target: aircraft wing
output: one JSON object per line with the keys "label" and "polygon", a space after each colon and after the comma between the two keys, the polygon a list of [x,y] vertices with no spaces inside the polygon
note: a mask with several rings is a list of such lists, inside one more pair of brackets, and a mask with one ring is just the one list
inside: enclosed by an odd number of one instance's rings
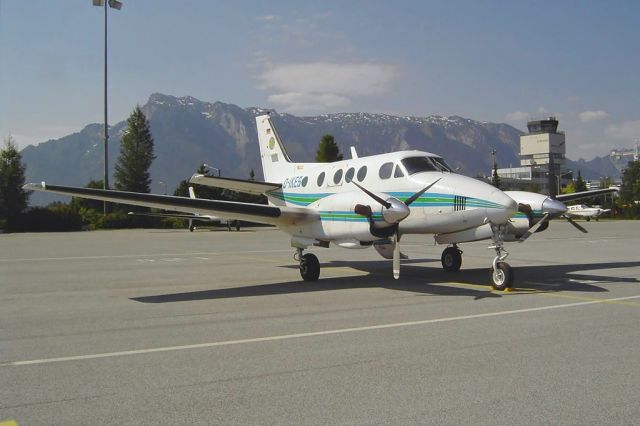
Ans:
{"label": "aircraft wing", "polygon": [[279,189],[283,186],[277,183],[262,182],[229,178],[206,176],[202,174],[194,174],[189,181],[190,183],[219,188],[232,190],[234,191],[252,194],[262,194],[268,191]]}
{"label": "aircraft wing", "polygon": [[26,190],[49,192],[78,197],[124,204],[178,211],[195,214],[211,215],[279,226],[306,222],[320,219],[318,213],[306,208],[273,206],[258,204],[182,197],[99,189],[50,185],[43,182],[39,184],[31,183],[22,186]]}
{"label": "aircraft wing", "polygon": [[580,199],[589,198],[595,196],[600,195],[617,192],[620,190],[612,187],[610,188],[599,189],[566,194],[561,194],[556,196],[556,200],[564,202],[569,201]]}

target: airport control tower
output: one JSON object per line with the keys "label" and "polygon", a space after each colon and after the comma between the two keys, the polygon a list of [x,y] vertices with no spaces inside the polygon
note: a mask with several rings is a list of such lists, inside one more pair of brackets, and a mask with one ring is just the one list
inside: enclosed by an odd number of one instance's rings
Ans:
{"label": "airport control tower", "polygon": [[545,175],[548,177],[548,187],[551,195],[557,195],[556,192],[562,178],[562,174],[561,170],[564,165],[566,148],[565,139],[565,133],[557,131],[559,122],[554,116],[547,119],[539,120],[532,120],[527,123],[529,133],[520,137],[520,151],[521,166],[534,168],[535,167],[546,171]]}

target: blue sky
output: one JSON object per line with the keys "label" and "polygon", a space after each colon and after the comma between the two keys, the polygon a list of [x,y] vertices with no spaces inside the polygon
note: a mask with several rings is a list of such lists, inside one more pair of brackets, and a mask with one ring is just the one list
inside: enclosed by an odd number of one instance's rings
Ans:
{"label": "blue sky", "polygon": [[[242,107],[261,106],[300,115],[359,111],[409,115],[458,115],[482,121],[505,122],[525,130],[527,118],[556,115],[567,134],[567,155],[574,159],[607,154],[612,147],[632,147],[640,134],[640,2],[636,1],[381,1],[205,1],[123,0],[122,11],[109,10],[109,123],[125,119],[136,104],[143,104],[153,92],[238,104]],[[0,135],[12,135],[20,147],[75,132],[88,124],[103,121],[103,11],[88,0],[0,0]]]}

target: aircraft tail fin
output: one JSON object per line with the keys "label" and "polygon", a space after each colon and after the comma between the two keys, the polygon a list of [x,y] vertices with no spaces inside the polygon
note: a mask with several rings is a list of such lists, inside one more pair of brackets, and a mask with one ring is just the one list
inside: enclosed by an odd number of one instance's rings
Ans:
{"label": "aircraft tail fin", "polygon": [[195,194],[194,188],[193,186],[189,186],[188,189],[190,198],[193,199],[197,198]]}
{"label": "aircraft tail fin", "polygon": [[264,177],[265,181],[270,182],[279,182],[291,170],[287,165],[292,163],[269,115],[256,116],[256,121],[259,145]]}

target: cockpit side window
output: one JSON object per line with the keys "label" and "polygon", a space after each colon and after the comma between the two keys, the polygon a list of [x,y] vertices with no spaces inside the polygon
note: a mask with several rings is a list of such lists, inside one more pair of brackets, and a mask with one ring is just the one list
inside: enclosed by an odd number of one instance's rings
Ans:
{"label": "cockpit side window", "polygon": [[445,162],[443,158],[439,157],[431,157],[431,159],[441,171],[448,172],[453,172],[453,169]]}
{"label": "cockpit side window", "polygon": [[409,175],[412,175],[416,173],[428,171],[439,171],[439,170],[429,157],[422,156],[420,157],[412,157],[406,158],[401,161],[406,170]]}

